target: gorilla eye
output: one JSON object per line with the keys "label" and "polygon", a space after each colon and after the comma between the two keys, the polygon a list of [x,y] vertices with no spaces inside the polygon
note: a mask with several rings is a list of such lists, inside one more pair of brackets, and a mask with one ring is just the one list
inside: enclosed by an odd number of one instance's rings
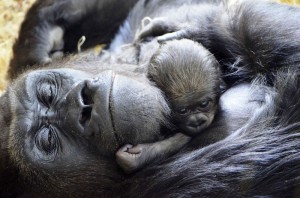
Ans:
{"label": "gorilla eye", "polygon": [[56,143],[57,138],[54,131],[51,127],[49,128],[45,127],[41,129],[37,137],[37,138],[36,142],[39,149],[43,152],[48,155],[52,154],[55,152],[57,145],[57,141]]}
{"label": "gorilla eye", "polygon": [[56,93],[56,86],[54,84],[44,83],[43,83],[40,88],[39,91],[39,97],[41,101],[44,105],[49,106],[53,103]]}

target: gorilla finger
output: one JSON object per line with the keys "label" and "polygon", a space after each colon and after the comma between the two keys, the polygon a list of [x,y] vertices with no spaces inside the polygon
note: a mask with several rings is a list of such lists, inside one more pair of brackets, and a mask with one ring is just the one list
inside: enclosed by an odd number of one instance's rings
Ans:
{"label": "gorilla finger", "polygon": [[125,152],[129,150],[129,149],[133,147],[133,145],[129,144],[127,144],[123,146],[117,151],[120,152],[118,151],[122,152]]}
{"label": "gorilla finger", "polygon": [[153,19],[149,17],[146,17],[142,19],[142,25],[141,23],[142,28],[143,28],[151,23]]}
{"label": "gorilla finger", "polygon": [[175,31],[175,27],[173,23],[169,21],[165,18],[163,17],[159,17],[161,18],[156,18],[152,20],[148,20],[149,23],[146,24],[141,31],[137,36],[137,40],[141,40],[145,38],[153,36],[162,35],[169,32],[174,31]]}
{"label": "gorilla finger", "polygon": [[181,30],[179,31],[178,31],[170,33],[165,34],[161,36],[157,37],[157,41],[160,43],[171,40],[175,39],[179,39],[186,38],[187,36],[186,32],[185,30]]}
{"label": "gorilla finger", "polygon": [[134,157],[132,155],[132,154],[127,152],[128,148],[128,147],[125,146],[121,148],[115,153],[117,154],[115,154],[117,162],[122,165],[123,163],[128,162],[129,159]]}
{"label": "gorilla finger", "polygon": [[131,148],[128,149],[127,152],[133,154],[140,154],[142,151],[142,146],[140,145],[136,145],[138,146],[135,146]]}
{"label": "gorilla finger", "polygon": [[39,61],[35,61],[38,63],[44,64],[48,64],[52,62],[52,58],[49,57],[45,57],[43,58]]}

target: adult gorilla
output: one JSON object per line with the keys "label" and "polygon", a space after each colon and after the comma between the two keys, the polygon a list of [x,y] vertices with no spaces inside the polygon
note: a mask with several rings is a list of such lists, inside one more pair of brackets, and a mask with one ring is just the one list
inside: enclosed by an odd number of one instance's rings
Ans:
{"label": "adult gorilla", "polygon": [[[96,196],[111,197],[127,197],[246,196],[299,196],[300,173],[299,171],[300,129],[299,117],[300,113],[300,82],[298,77],[300,22],[300,9],[264,2],[243,2],[233,5],[216,1],[210,2],[191,0],[152,0],[126,1],[122,10],[118,1],[47,0],[35,2],[22,26],[19,38],[14,47],[14,55],[9,72],[12,83],[1,97],[0,104],[1,148],[0,152],[1,162],[1,197],[92,197]],[[169,110],[162,94],[145,76],[147,68],[143,67],[152,55],[153,47],[160,45],[154,41],[119,47],[123,44],[132,43],[141,21],[145,16],[158,17],[145,27],[140,37],[168,33],[159,40],[165,40],[175,37],[184,37],[199,41],[216,55],[223,67],[226,82],[230,85],[239,81],[250,81],[252,86],[242,85],[232,88],[220,98],[222,111],[211,128],[204,134],[198,137],[179,153],[168,159],[155,163],[132,175],[125,175],[117,166],[114,157],[117,148],[127,143],[133,144],[157,141],[168,131],[164,127]],[[97,41],[108,42],[128,11],[136,3],[110,47],[109,53],[96,58],[89,55],[79,55],[60,61],[51,60],[51,55],[59,51],[73,51],[78,35],[84,34],[92,39],[87,47]],[[209,133],[218,136],[219,131],[222,134],[232,134],[222,140],[203,148],[199,148]],[[37,63],[47,63],[53,61],[50,65],[41,64],[37,67],[25,66]],[[231,125],[235,125],[236,130],[232,131]],[[171,16],[166,21],[165,15]]]}

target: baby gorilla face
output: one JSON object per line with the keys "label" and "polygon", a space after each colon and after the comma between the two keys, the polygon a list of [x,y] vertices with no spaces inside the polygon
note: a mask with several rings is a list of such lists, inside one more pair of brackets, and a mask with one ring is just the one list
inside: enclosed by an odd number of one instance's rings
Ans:
{"label": "baby gorilla face", "polygon": [[209,126],[213,120],[217,109],[216,100],[215,98],[207,97],[204,98],[196,102],[193,100],[189,101],[178,108],[175,108],[173,115],[176,121],[176,125],[180,127],[187,135],[193,136],[198,134],[203,130]]}
{"label": "baby gorilla face", "polygon": [[154,55],[151,60],[149,67],[149,76],[165,94],[167,99],[170,103],[173,114],[173,120],[176,126],[180,127],[181,132],[190,135],[195,135],[199,133],[210,125],[216,112],[218,100],[221,92],[221,86],[223,82],[221,78],[220,65],[214,56],[205,48],[200,44],[190,40],[183,39],[165,42]]}

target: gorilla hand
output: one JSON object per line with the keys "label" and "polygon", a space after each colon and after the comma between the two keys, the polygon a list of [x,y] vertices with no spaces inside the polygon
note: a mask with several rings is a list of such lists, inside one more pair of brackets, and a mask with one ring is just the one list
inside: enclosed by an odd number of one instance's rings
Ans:
{"label": "gorilla hand", "polygon": [[128,144],[122,147],[117,151],[116,156],[116,160],[120,167],[128,174],[133,172],[141,168],[155,160],[165,158],[179,151],[184,145],[190,141],[191,137],[185,135],[181,133],[174,134],[175,135],[164,140],[153,143],[145,144],[139,144],[135,146]]}
{"label": "gorilla hand", "polygon": [[170,18],[164,17],[159,17],[149,20],[147,17],[148,21],[148,24],[145,24],[137,36],[137,40],[141,40],[145,38],[153,36],[157,36],[158,43],[159,42],[163,42],[169,40],[175,39],[186,38],[188,37],[188,33],[190,28],[181,24],[179,24],[175,22]]}
{"label": "gorilla hand", "polygon": [[207,4],[191,4],[180,7],[179,9],[173,10],[172,9],[162,15],[151,20],[147,17],[148,20],[143,19],[142,22],[147,21],[148,24],[142,25],[141,31],[137,34],[137,40],[141,40],[145,38],[154,36],[158,36],[157,39],[160,43],[168,40],[185,38],[197,41],[201,38],[208,36],[207,33],[211,27],[213,23],[218,17],[215,15],[220,14],[223,18],[224,11],[220,10],[219,6],[212,4]]}
{"label": "gorilla hand", "polygon": [[14,56],[10,64],[9,74],[11,78],[15,77],[17,72],[18,73],[23,70],[25,66],[37,64],[43,64],[51,62],[53,56],[61,55],[63,54],[64,42],[63,38],[66,27],[73,22],[77,20],[83,15],[83,11],[79,9],[76,12],[76,8],[80,7],[79,2],[74,0],[65,0],[63,1],[49,0],[47,1],[36,1],[27,14],[26,19],[22,24],[19,36],[13,48]]}
{"label": "gorilla hand", "polygon": [[[119,13],[115,16],[111,16],[111,9],[119,5],[119,1],[115,0],[108,1],[88,0],[84,1],[78,0],[47,0],[43,1],[36,1],[34,5],[29,10],[24,21],[21,26],[19,37],[14,45],[13,50],[14,56],[10,63],[10,67],[8,73],[10,79],[16,78],[24,69],[25,67],[37,64],[43,64],[51,62],[54,57],[62,56],[64,52],[76,52],[78,40],[83,36],[87,36],[87,42],[84,43],[83,48],[87,48],[95,45],[95,43],[107,43],[111,40],[118,28],[118,26],[126,17],[129,11],[138,0],[129,0],[124,3]],[[110,20],[106,20],[109,15]],[[93,33],[97,31],[97,36]],[[116,24],[113,26],[110,24]]]}

